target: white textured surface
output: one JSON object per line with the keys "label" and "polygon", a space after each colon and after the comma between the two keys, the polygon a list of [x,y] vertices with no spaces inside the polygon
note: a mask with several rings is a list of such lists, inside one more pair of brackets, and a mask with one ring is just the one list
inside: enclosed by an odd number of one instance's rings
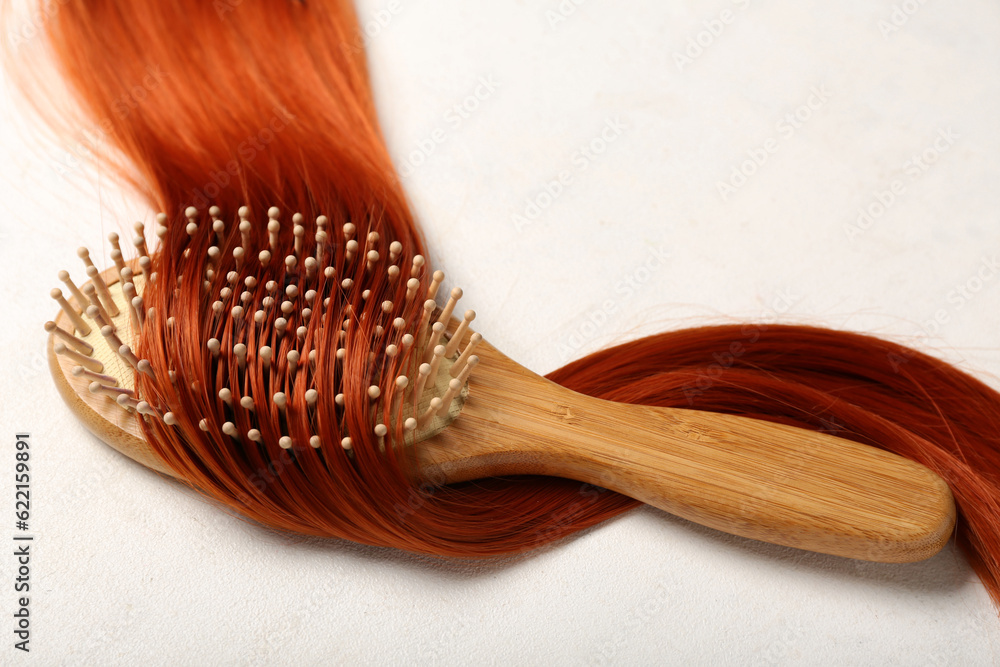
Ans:
{"label": "white textured surface", "polygon": [[[1000,250],[1000,79],[1000,6],[988,1],[924,2],[899,30],[883,36],[878,23],[893,18],[892,2],[707,3],[526,1],[517,3],[368,1],[359,10],[365,20],[387,7],[388,24],[369,40],[373,74],[387,137],[400,166],[429,138],[436,147],[405,179],[436,261],[464,289],[486,337],[524,364],[541,372],[639,332],[711,322],[768,317],[876,332],[912,342],[986,376],[1000,370],[1000,278],[990,268],[970,301],[955,296]],[[791,664],[995,664],[1000,650],[1000,624],[982,587],[953,546],[923,564],[893,566],[847,561],[729,537],[645,508],[515,563],[485,568],[459,567],[344,543],[306,543],[253,528],[118,456],[86,433],[64,408],[44,367],[42,323],[55,313],[47,293],[80,244],[95,246],[123,220],[150,215],[102,177],[82,172],[60,176],[66,153],[37,144],[5,101],[0,166],[2,274],[7,315],[0,336],[9,358],[2,382],[1,516],[10,518],[12,433],[30,428],[35,442],[33,657],[37,664]],[[716,185],[770,139],[777,151],[724,202]],[[884,215],[853,241],[844,228],[896,180],[904,188]],[[674,57],[726,8],[733,19],[699,56],[679,70]],[[513,218],[564,170],[572,181],[530,224],[519,229]],[[904,164],[949,129],[958,137],[926,171],[915,173]],[[778,124],[822,87],[826,100],[794,132]],[[0,617],[13,611],[12,557],[0,556]],[[593,161],[576,154],[611,121],[624,127]],[[497,85],[465,119],[448,112],[490,76]],[[8,622],[0,624],[0,663],[16,660]],[[661,249],[670,256],[647,273],[640,268]],[[548,13],[576,7],[565,21],[552,25]]]}

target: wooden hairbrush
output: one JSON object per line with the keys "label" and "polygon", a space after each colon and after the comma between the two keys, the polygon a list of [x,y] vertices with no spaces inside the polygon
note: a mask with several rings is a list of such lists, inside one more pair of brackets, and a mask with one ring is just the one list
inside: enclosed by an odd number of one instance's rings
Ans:
{"label": "wooden hairbrush", "polygon": [[[387,347],[389,356],[408,359],[391,388],[371,386],[368,399],[393,396],[396,423],[372,425],[381,443],[398,425],[415,451],[419,478],[439,484],[514,474],[558,476],[611,489],[692,521],[736,535],[829,554],[880,562],[909,562],[927,558],[939,551],[953,532],[956,513],[948,484],[925,467],[890,453],[830,435],[742,417],[698,411],[619,404],[589,397],[559,386],[512,361],[471,330],[472,310],[460,320],[452,317],[462,290],[454,289],[442,309],[434,301],[444,274],[435,272],[420,316],[407,323],[391,318],[392,303],[385,308],[389,322],[395,322],[398,344]],[[90,431],[123,454],[156,471],[173,474],[145,441],[139,419],[159,419],[174,425],[178,419],[135,394],[135,373],[149,373],[149,364],[132,353],[134,338],[145,318],[158,316],[143,308],[143,286],[155,277],[140,223],[135,243],[139,256],[135,262],[125,262],[116,235],[112,235],[114,268],[100,273],[81,248],[89,280],[78,288],[66,272],[60,274],[69,294],[52,290],[62,312],[47,325],[50,367],[62,397]],[[281,334],[294,335],[298,324],[320,315],[323,291],[293,289],[281,294]],[[386,271],[399,278],[397,242],[383,258],[376,249],[379,235],[370,233],[362,250],[349,223],[343,230],[348,261],[368,262],[367,271]],[[257,298],[257,283],[251,276],[217,299],[218,311],[248,318],[255,307],[260,322],[278,302]],[[265,401],[285,410],[285,394],[261,397],[223,387],[218,396],[244,420]],[[317,255],[305,257],[302,274],[320,286],[325,269],[322,249],[331,234],[323,217],[317,222]],[[245,446],[262,445],[261,431],[238,429],[234,420],[213,426]],[[271,364],[272,351],[237,349],[235,364]],[[406,301],[416,300],[423,259],[416,256],[411,266]],[[313,437],[310,446],[352,448],[351,437],[327,444]],[[343,394],[320,396],[312,389],[307,401],[345,401]],[[315,363],[315,356],[296,355],[292,365]],[[219,356],[219,341],[212,339],[204,353]],[[277,235],[279,215],[271,209],[269,227]],[[296,239],[304,233],[301,216],[295,216]],[[246,234],[237,254],[250,256]],[[288,449],[293,444],[287,435],[277,444]],[[247,229],[246,211],[241,209],[241,230]],[[197,212],[189,211],[190,224],[197,225]],[[344,289],[361,289],[345,279]]]}

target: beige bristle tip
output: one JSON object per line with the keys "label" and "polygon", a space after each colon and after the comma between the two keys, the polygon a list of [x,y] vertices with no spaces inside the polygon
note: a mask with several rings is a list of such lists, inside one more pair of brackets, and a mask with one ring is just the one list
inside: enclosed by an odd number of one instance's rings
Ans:
{"label": "beige bristle tip", "polygon": [[[337,358],[343,359],[354,327],[358,326],[359,317],[363,319],[365,313],[373,313],[378,316],[378,320],[370,324],[378,337],[385,336],[394,342],[382,342],[385,357],[395,359],[394,364],[410,353],[417,354],[417,363],[426,353],[425,362],[419,365],[418,376],[414,376],[412,370],[404,371],[393,380],[397,393],[393,395],[393,410],[402,408],[403,396],[409,397],[413,394],[407,392],[414,384],[421,385],[420,379],[432,378],[426,384],[427,395],[436,392],[435,383],[440,388],[442,380],[433,380],[432,374],[440,367],[460,369],[459,373],[448,382],[447,390],[442,397],[432,397],[430,403],[430,416],[440,415],[446,418],[449,405],[456,397],[471,369],[479,362],[479,358],[471,354],[471,348],[483,339],[480,334],[467,335],[467,324],[476,319],[475,310],[466,310],[458,327],[466,325],[465,329],[456,329],[455,334],[449,335],[444,333],[447,329],[447,322],[428,317],[420,325],[409,318],[395,317],[408,308],[417,308],[414,299],[419,303],[420,296],[419,292],[421,284],[426,284],[422,274],[426,261],[420,254],[411,258],[413,272],[409,277],[406,264],[400,264],[403,268],[401,277],[398,263],[405,247],[397,241],[385,245],[387,239],[380,240],[377,232],[370,232],[361,227],[360,236],[358,227],[350,223],[345,223],[342,229],[346,242],[348,252],[353,252],[355,265],[361,272],[366,267],[356,264],[367,260],[370,266],[377,262],[381,262],[383,266],[390,265],[386,268],[380,268],[377,275],[381,275],[383,280],[387,272],[390,277],[399,276],[397,285],[401,291],[394,292],[393,301],[378,299],[383,292],[371,285],[371,293],[362,297],[368,301],[355,302],[354,312],[346,313],[346,318],[351,321],[350,328],[340,330],[340,343],[335,345]],[[241,284],[243,280],[234,272],[230,272],[231,289],[227,285],[224,295],[215,294],[225,305],[223,313],[228,312],[235,318],[246,321],[234,322],[230,326],[253,330],[254,324],[251,317],[255,312],[262,315],[260,323],[275,322],[275,326],[283,333],[287,330],[284,338],[276,339],[284,345],[290,341],[292,346],[303,346],[303,342],[296,342],[292,335],[303,337],[307,331],[313,331],[312,336],[318,337],[323,335],[323,329],[328,325],[324,323],[322,307],[338,298],[335,294],[333,299],[324,299],[322,284],[325,279],[331,281],[332,285],[340,284],[345,290],[356,289],[355,296],[368,284],[363,285],[358,273],[350,274],[356,276],[357,284],[350,279],[339,280],[343,275],[334,277],[335,269],[330,264],[331,245],[327,245],[322,249],[324,243],[336,243],[333,239],[337,227],[329,228],[330,221],[321,216],[316,219],[317,245],[317,252],[298,246],[300,238],[304,236],[311,249],[311,232],[307,232],[303,226],[305,218],[297,212],[290,219],[295,226],[291,232],[296,238],[295,253],[287,256],[282,247],[277,250],[281,253],[276,256],[273,244],[270,250],[262,250],[249,245],[249,233],[252,228],[251,223],[245,219],[251,212],[245,207],[241,207],[238,212],[241,220],[240,231],[246,230],[247,234],[243,239],[243,244],[234,246],[220,235],[218,239],[218,247],[213,245],[213,249],[224,248],[226,253],[233,252],[234,258],[243,260],[243,269],[237,264],[236,269],[241,272],[251,268],[247,262],[253,262],[255,252],[260,251],[258,257],[265,266],[273,258],[278,264],[277,268],[279,272],[285,269],[301,272],[302,281],[285,288],[281,279],[276,278],[281,287],[269,291],[270,306],[264,306],[259,303],[260,297],[251,296],[257,285],[247,284],[246,291]],[[309,343],[301,353],[284,347],[275,357],[285,357],[279,361],[275,358],[276,366],[270,366],[272,355],[270,348],[262,347],[251,359],[247,359],[248,349],[241,343],[232,347],[232,354],[242,360],[240,380],[244,377],[242,373],[251,361],[255,364],[259,357],[261,365],[256,368],[265,372],[285,374],[286,368],[293,373],[297,373],[300,378],[296,379],[292,373],[288,377],[294,382],[313,383],[312,374],[317,370],[319,357],[315,350],[309,350],[314,345]],[[262,442],[260,432],[254,429],[243,432],[238,431],[234,422],[226,422],[222,424],[205,419],[198,421],[198,417],[192,415],[196,424],[203,430],[208,431],[210,425],[213,432],[221,428],[222,432],[236,439],[242,438],[246,441]],[[210,272],[205,276],[195,277],[200,286],[202,279],[208,279],[210,284],[215,284],[217,289],[224,286],[218,283],[226,270],[226,258],[223,253],[210,251]],[[160,417],[166,425],[173,426],[179,424],[176,414],[167,411],[161,415],[146,402],[132,400],[126,404],[143,414],[154,414]],[[232,407],[237,401],[242,408],[252,412],[255,402],[249,396],[241,398],[227,387],[218,392],[220,399]],[[292,396],[303,396],[294,391],[294,384],[285,384],[283,388],[289,392],[287,396],[282,392],[273,393],[272,399],[276,407],[284,411],[286,408],[294,412],[294,408],[289,406]],[[422,428],[428,413],[422,410],[423,414],[410,417],[402,421],[402,431],[412,431]],[[368,398],[374,401],[382,399],[393,386],[384,384],[385,391],[375,383],[367,388]],[[457,287],[450,290],[449,306],[441,309],[450,315],[455,308],[453,302],[463,297],[463,290]],[[304,393],[311,416],[320,397],[315,389],[308,389]],[[376,424],[373,430],[378,439],[385,438],[394,427],[387,419],[387,424]],[[217,356],[222,355],[221,344],[216,338],[207,342],[208,351]],[[443,357],[452,358],[452,345],[465,349],[456,363],[440,361]],[[280,212],[275,206],[267,210],[269,220],[275,225],[268,225],[269,230],[278,224]],[[189,222],[196,225],[199,213],[194,207],[190,207],[185,211]],[[352,438],[344,437],[341,441],[342,448],[354,457]],[[151,372],[151,366],[147,360],[138,360],[132,363],[142,372]],[[430,314],[439,307],[434,299],[425,297],[424,308]],[[277,443],[283,448],[290,449],[293,443],[290,436],[282,436]],[[321,444],[320,436],[308,436],[308,445],[319,450]],[[134,356],[129,346],[123,343],[118,351],[125,357]],[[214,222],[219,223],[220,209],[213,207],[206,212],[212,216]],[[231,231],[227,223],[212,225],[216,232]],[[445,278],[442,271],[435,271],[432,279],[440,285]],[[59,327],[53,322],[46,322],[45,326],[46,332],[53,333]],[[135,308],[142,309],[144,304],[137,295],[131,299]],[[337,394],[333,400],[341,408],[344,404],[344,394]],[[264,410],[268,409],[266,397],[258,397],[257,403]],[[135,247],[141,249],[144,239],[137,236],[134,240]],[[86,249],[80,249],[80,256],[89,260],[90,254]],[[68,272],[60,272],[60,279],[66,281],[70,280]],[[87,369],[81,365],[73,374],[83,374]],[[406,283],[406,300],[404,304],[402,282]],[[389,406],[385,406],[386,415],[395,414],[401,418],[402,414],[389,412]],[[256,328],[260,335],[268,335],[266,329]],[[149,280],[148,268],[150,263],[147,256],[145,263],[147,268],[146,279]],[[370,362],[375,356],[368,351],[364,351]],[[249,413],[242,413],[244,418],[257,419]],[[230,346],[236,342],[227,335],[226,340]],[[162,221],[158,215],[157,221],[164,225],[167,221],[164,215]],[[281,232],[282,237],[290,231],[284,228]],[[54,290],[53,295],[62,297],[62,293]],[[92,384],[109,386],[96,380]],[[122,274],[122,285],[128,282]],[[408,327],[413,327],[410,333],[404,333]],[[60,349],[65,352],[67,347],[60,344]],[[119,278],[120,268],[115,274],[115,279]],[[289,312],[283,312],[282,307],[287,311],[289,306],[293,306]],[[173,317],[168,319],[167,326],[171,325]],[[264,247],[268,247],[266,237],[263,243]],[[208,298],[207,303],[212,304],[214,299]],[[400,429],[400,424],[396,421],[395,428]],[[213,234],[210,238],[214,241],[217,237]],[[364,278],[364,283],[368,283],[370,279]],[[230,321],[224,317],[220,322]],[[269,439],[267,443],[273,445],[273,441]],[[302,391],[301,384],[296,390]],[[275,318],[284,314],[285,318]],[[339,323],[333,326],[340,329]],[[460,345],[467,340],[467,345]],[[136,267],[135,274],[140,273]],[[146,314],[144,310],[139,315]],[[306,442],[298,441],[300,445]],[[312,291],[309,287],[317,288]],[[323,254],[328,255],[325,260]],[[92,375],[86,379],[93,379]],[[280,261],[283,257],[284,263]]]}

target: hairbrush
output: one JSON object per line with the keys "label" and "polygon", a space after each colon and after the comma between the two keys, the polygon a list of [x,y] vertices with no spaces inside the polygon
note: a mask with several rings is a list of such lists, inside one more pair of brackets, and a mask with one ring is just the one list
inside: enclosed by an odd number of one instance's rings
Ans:
{"label": "hairbrush", "polygon": [[[192,207],[186,211],[188,236],[207,235],[213,243],[199,263],[203,275],[184,275],[174,290],[194,295],[190,313],[162,313],[144,303],[145,287],[157,279],[157,254],[148,250],[143,224],[136,224],[135,259],[126,261],[117,234],[111,234],[113,268],[101,272],[81,247],[87,280],[78,287],[66,270],[59,274],[65,288],[51,291],[61,311],[46,327],[51,371],[64,401],[93,434],[123,454],[163,474],[176,474],[151,444],[147,434],[169,432],[190,441],[209,431],[252,463],[284,450],[292,457],[347,457],[355,466],[377,465],[379,455],[412,459],[413,483],[450,484],[496,476],[537,475],[561,477],[616,491],[686,519],[735,535],[829,554],[882,562],[908,562],[930,557],[946,543],[955,525],[955,506],[947,483],[922,465],[878,449],[824,433],[728,414],[616,403],[579,394],[543,378],[510,359],[472,330],[475,311],[455,316],[462,290],[453,288],[442,306],[437,303],[444,273],[431,271],[419,254],[408,259],[399,241],[382,248],[378,231],[349,223],[335,225],[321,215],[307,233],[304,216],[295,214],[290,237],[275,207],[259,235],[245,206],[231,230],[215,206],[208,225]],[[211,406],[190,406],[179,398],[189,381],[182,364],[160,369],[138,355],[141,336],[173,336],[189,322],[194,311],[219,335],[203,338],[191,363],[202,364],[217,399]],[[337,423],[338,438],[323,440],[309,426],[339,420],[345,402],[365,403],[367,423]],[[358,428],[374,434],[379,451],[356,451]],[[313,345],[328,326],[337,330],[335,349]],[[158,235],[165,236],[167,217],[159,215]],[[376,381],[355,377],[365,368]],[[220,275],[224,260],[236,268]],[[194,248],[177,249],[188,259]]]}

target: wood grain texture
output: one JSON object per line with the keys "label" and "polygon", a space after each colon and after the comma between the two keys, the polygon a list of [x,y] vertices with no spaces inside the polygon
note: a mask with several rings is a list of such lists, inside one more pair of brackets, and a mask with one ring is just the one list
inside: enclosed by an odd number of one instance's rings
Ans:
{"label": "wood grain texture", "polygon": [[[155,455],[143,436],[136,414],[117,405],[114,400],[104,394],[94,394],[89,391],[90,380],[71,374],[76,362],[64,356],[56,354],[54,349],[59,340],[54,334],[50,334],[47,349],[50,371],[62,398],[85,427],[100,439],[115,449],[145,466],[162,473],[171,474],[159,457]],[[131,388],[134,383],[132,368],[111,351],[97,328],[93,327],[90,335],[81,337],[93,346],[95,355],[105,366],[104,372],[117,378],[120,386]],[[111,268],[102,274],[112,296],[124,314],[126,306],[116,269]],[[128,316],[124,315],[116,318],[123,341],[129,342],[131,335],[128,325]],[[73,332],[73,326],[66,314],[60,311],[53,321],[62,329]]]}
{"label": "wood grain texture", "polygon": [[564,477],[618,491],[671,513],[732,534],[823,553],[882,562],[909,562],[928,558],[941,549],[951,535],[955,520],[954,500],[946,483],[927,468],[891,453],[821,433],[729,415],[613,403],[574,393],[527,370],[484,341],[477,351],[482,361],[469,382],[469,395],[461,416],[435,438],[416,444],[419,464],[428,480],[450,483],[497,475],[536,474]]}
{"label": "wood grain texture", "polygon": [[[482,361],[469,380],[463,411],[448,427],[415,445],[421,476],[437,485],[486,477],[520,474],[553,475],[620,492],[676,515],[725,532],[782,545],[846,557],[883,562],[910,562],[930,557],[943,547],[955,526],[955,506],[947,484],[923,466],[889,453],[825,434],[745,418],[696,411],[618,404],[578,394],[532,373],[483,341],[476,352]],[[87,380],[72,375],[73,361],[54,353],[55,335],[49,336],[49,365],[64,401],[92,433],[122,453],[159,472],[171,474],[144,440],[135,412],[123,410],[110,397],[89,393]],[[60,312],[57,325],[72,331],[68,318]],[[92,342],[96,349],[106,345],[98,333]],[[111,270],[104,277],[113,287],[116,277]]]}

